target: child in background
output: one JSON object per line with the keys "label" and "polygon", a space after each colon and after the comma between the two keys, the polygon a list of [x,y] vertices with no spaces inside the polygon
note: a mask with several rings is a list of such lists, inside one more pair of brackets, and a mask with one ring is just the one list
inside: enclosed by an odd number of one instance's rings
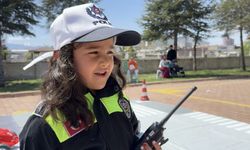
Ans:
{"label": "child in background", "polygon": [[159,76],[163,78],[168,78],[169,76],[169,63],[167,59],[167,56],[166,55],[162,55],[161,58],[158,69],[156,74],[156,78],[159,78]]}
{"label": "child in background", "polygon": [[[122,89],[125,85],[125,79],[122,75],[121,70],[121,62],[114,53],[114,45],[129,46],[138,44],[140,41],[140,35],[136,31],[119,29],[113,27],[107,18],[99,8],[93,4],[89,3],[68,8],[64,10],[62,14],[55,19],[50,28],[54,44],[54,52],[50,52],[48,56],[53,56],[48,71],[45,76],[42,86],[42,95],[43,101],[38,106],[35,112],[27,121],[20,135],[20,144],[21,150],[113,150],[133,150],[137,139],[138,129],[138,121],[131,107],[129,102],[123,95]],[[158,143],[153,142],[154,149],[160,150],[161,148]],[[147,150],[152,149],[145,143],[141,148]]]}
{"label": "child in background", "polygon": [[138,64],[136,60],[135,61],[134,57],[131,57],[128,62],[128,65],[127,78],[129,81],[130,82],[138,82],[138,72],[139,74]]}

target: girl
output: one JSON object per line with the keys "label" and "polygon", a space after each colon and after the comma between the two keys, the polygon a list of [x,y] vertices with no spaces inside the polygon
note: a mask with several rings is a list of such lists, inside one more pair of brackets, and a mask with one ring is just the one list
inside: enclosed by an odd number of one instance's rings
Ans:
{"label": "girl", "polygon": [[[92,3],[76,6],[65,9],[62,14],[58,16],[52,24],[50,28],[54,43],[54,50],[49,69],[42,85],[42,97],[44,100],[37,108],[34,114],[29,118],[20,134],[20,145],[22,150],[86,150],[90,149],[95,150],[129,150],[134,149],[137,138],[138,130],[138,122],[128,100],[123,96],[122,89],[125,85],[125,80],[120,70],[121,62],[114,54],[114,44],[119,45],[126,46],[138,44],[140,41],[140,35],[135,31],[119,29],[114,28],[100,9],[93,4]],[[161,149],[158,143],[154,142],[153,145],[156,150]],[[151,148],[145,143],[142,147],[142,149],[150,150]]]}

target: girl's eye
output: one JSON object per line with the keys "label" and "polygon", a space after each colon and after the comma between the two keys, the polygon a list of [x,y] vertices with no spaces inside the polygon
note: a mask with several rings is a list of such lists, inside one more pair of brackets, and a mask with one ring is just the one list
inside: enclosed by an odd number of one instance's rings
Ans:
{"label": "girl's eye", "polygon": [[112,50],[107,52],[109,53],[107,54],[113,55],[114,53]]}
{"label": "girl's eye", "polygon": [[87,54],[98,54],[98,51],[92,51]]}

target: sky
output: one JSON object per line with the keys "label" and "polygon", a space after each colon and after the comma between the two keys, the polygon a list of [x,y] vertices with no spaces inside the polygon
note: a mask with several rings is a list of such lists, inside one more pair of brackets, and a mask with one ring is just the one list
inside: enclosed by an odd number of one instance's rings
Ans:
{"label": "sky", "polygon": [[[143,32],[143,27],[138,24],[138,21],[142,16],[145,12],[144,13],[145,5],[145,0],[121,0],[123,1],[117,0],[102,0],[101,2],[97,4],[100,7],[104,9],[104,12],[107,17],[112,24],[114,26],[120,28],[128,29],[132,29],[137,31],[141,33]],[[15,44],[22,44],[28,46],[36,46],[34,47],[41,46],[52,46],[52,44],[48,29],[45,27],[44,22],[46,21],[42,21],[41,25],[34,26],[31,31],[36,35],[35,37],[29,36],[17,36],[19,35],[11,36],[7,36],[6,41],[8,47],[8,43]],[[209,45],[221,45],[222,43],[221,34],[222,36],[223,32],[212,31],[214,32],[210,33],[211,37],[209,39],[205,39],[211,44]],[[234,39],[236,45],[239,45],[239,35],[238,31],[234,31],[232,35],[230,37]],[[246,35],[244,35],[244,40],[246,37]]]}

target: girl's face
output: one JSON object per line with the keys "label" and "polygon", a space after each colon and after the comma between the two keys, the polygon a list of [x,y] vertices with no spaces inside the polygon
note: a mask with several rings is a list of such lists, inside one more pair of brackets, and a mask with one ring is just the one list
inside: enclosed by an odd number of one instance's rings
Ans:
{"label": "girl's face", "polygon": [[81,81],[85,86],[91,90],[98,90],[104,88],[105,85],[108,79],[112,72],[114,65],[114,58],[113,60],[114,52],[113,50],[114,46],[114,40],[115,39],[111,38],[106,40],[96,42],[82,43],[81,43],[75,47],[77,48],[73,51],[74,63],[75,67],[80,77]]}

